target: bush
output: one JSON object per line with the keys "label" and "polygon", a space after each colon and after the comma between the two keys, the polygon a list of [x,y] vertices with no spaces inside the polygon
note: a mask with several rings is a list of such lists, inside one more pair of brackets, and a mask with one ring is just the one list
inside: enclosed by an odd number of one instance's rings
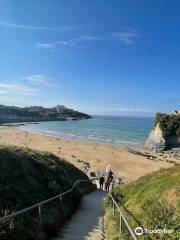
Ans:
{"label": "bush", "polygon": [[167,139],[172,136],[175,136],[180,137],[180,116],[178,115],[170,115],[159,113],[157,113],[156,116],[154,126],[156,126],[159,122],[159,125],[163,133],[163,137],[166,139]]}
{"label": "bush", "polygon": [[151,201],[147,200],[143,205],[142,207],[144,212],[143,223],[144,228],[149,229],[162,229],[171,230],[174,232],[170,234],[167,233],[163,235],[159,234],[155,233],[150,236],[154,239],[173,239],[179,239],[180,235],[179,231],[180,227],[180,207],[179,202],[177,206],[178,207],[174,207],[170,205],[169,205],[165,199],[161,200],[155,200]]}

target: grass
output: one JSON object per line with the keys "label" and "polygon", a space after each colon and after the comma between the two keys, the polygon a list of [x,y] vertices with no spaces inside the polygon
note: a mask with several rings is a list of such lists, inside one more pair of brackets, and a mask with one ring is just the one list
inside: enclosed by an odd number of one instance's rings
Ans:
{"label": "grass", "polygon": [[[0,146],[0,217],[11,214],[12,213],[59,194],[70,189],[77,179],[87,179],[85,174],[71,164],[63,160],[48,152],[40,152],[21,148]],[[73,193],[63,197],[61,203],[59,199],[49,203],[42,207],[42,220],[40,225],[38,215],[38,209],[35,209],[11,221],[0,225],[0,239],[5,240],[12,240],[16,239],[23,240],[42,240],[47,239],[56,231],[60,224],[64,222],[72,213],[77,207],[81,197],[85,194],[95,189],[94,185],[86,182],[87,183],[82,183],[75,189]]]}
{"label": "grass", "polygon": [[[142,177],[126,186],[122,187],[115,188],[113,194],[120,207],[124,206],[123,210],[125,213],[129,222],[133,229],[139,225],[145,229],[163,229],[165,228],[173,231],[173,233],[160,235],[161,234],[153,234],[140,237],[139,239],[180,239],[180,171],[180,165],[176,164],[174,167],[160,170]],[[106,213],[108,234],[110,240],[120,239],[130,239],[126,235],[127,232],[125,230],[124,233],[123,238],[119,237],[119,218],[117,218],[117,212],[114,217],[112,213],[111,203],[110,199],[107,199],[106,206]]]}

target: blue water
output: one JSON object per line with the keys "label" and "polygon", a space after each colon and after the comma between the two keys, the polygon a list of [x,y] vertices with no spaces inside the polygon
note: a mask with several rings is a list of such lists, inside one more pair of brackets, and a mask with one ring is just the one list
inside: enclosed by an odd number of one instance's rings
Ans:
{"label": "blue water", "polygon": [[153,118],[137,117],[121,117],[99,116],[94,116],[92,119],[75,121],[65,121],[45,122],[41,122],[38,124],[29,124],[19,127],[23,130],[39,133],[45,134],[49,136],[62,137],[66,139],[84,141],[96,143],[104,143],[118,145],[126,146],[133,145],[139,145],[143,144],[149,133],[153,125]]}

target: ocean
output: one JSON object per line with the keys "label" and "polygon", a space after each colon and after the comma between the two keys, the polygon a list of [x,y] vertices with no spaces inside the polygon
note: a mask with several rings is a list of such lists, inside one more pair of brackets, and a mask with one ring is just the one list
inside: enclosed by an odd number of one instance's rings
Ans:
{"label": "ocean", "polygon": [[119,146],[138,146],[143,144],[145,140],[148,136],[153,125],[153,118],[147,117],[127,117],[97,116],[93,116],[93,119],[75,121],[71,120],[67,121],[58,121],[40,122],[37,124],[33,123],[29,123],[19,127],[20,129],[31,132],[44,134],[49,136],[60,137],[70,140],[76,140],[86,142],[94,143],[111,144]]}

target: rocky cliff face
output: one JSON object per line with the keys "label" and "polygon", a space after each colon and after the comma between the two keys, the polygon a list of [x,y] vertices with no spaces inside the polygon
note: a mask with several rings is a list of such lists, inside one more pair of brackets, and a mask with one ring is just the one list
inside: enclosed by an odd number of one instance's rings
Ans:
{"label": "rocky cliff face", "polygon": [[145,142],[144,146],[149,149],[158,151],[159,152],[165,150],[166,146],[166,142],[163,136],[162,129],[161,131],[160,127],[158,123],[156,126],[151,132],[149,136]]}
{"label": "rocky cliff face", "polygon": [[171,136],[166,139],[163,136],[163,132],[160,127],[160,126],[159,122],[154,129],[151,132],[149,136],[145,142],[144,146],[149,149],[151,150],[155,150],[156,152],[160,152],[166,150],[168,150],[174,148],[180,148],[180,137],[175,136],[177,135]]}

